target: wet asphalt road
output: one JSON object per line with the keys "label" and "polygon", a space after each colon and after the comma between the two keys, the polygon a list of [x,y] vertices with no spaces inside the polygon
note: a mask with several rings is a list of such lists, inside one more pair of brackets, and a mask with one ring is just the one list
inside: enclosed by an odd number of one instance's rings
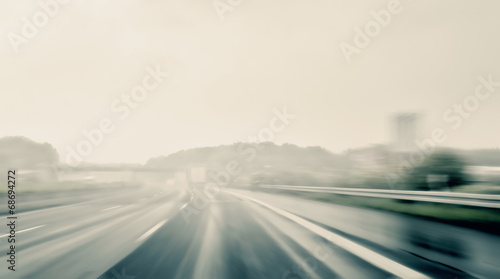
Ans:
{"label": "wet asphalt road", "polygon": [[[310,278],[395,278],[402,274],[433,278],[493,278],[499,271],[495,263],[500,242],[498,237],[400,215],[328,204],[312,201],[263,193],[229,189],[200,204],[184,187],[146,187],[119,192],[82,202],[77,196],[66,205],[23,212],[19,217],[17,263],[17,272],[7,272],[6,256],[1,257],[0,278],[202,278],[274,278],[287,279]],[[6,237],[0,236],[2,256],[7,254]],[[449,242],[442,241],[447,234]],[[258,202],[273,206],[275,210]]]}

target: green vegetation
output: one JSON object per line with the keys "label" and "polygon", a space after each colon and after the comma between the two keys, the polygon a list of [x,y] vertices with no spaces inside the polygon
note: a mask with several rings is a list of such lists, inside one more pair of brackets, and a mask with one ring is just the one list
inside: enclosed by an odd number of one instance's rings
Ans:
{"label": "green vegetation", "polygon": [[[390,184],[387,179],[388,174],[399,174],[401,162],[407,155],[393,152],[388,146],[380,145],[358,149],[348,150],[340,154],[335,154],[321,147],[301,147],[291,144],[276,145],[270,142],[262,143],[239,143],[210,147],[196,148],[177,152],[169,155],[152,158],[147,162],[146,167],[155,168],[169,168],[188,169],[193,166],[202,166],[211,171],[223,170],[228,162],[236,161],[240,164],[242,171],[237,177],[233,177],[233,183],[241,185],[276,184],[289,185],[351,187],[387,189],[392,187],[396,189],[429,190],[428,179],[438,179],[438,182],[432,183],[432,190],[443,189],[453,189],[473,181],[473,177],[467,177],[466,167],[472,162],[477,166],[500,166],[500,150],[489,150],[463,151],[451,149],[438,149],[409,171],[394,185]],[[447,180],[439,182],[439,179]]]}
{"label": "green vegetation", "polygon": [[437,184],[437,187],[442,188],[452,188],[458,186],[467,184],[468,180],[465,173],[466,164],[462,158],[451,152],[447,151],[438,151],[426,157],[422,163],[407,172],[406,182],[409,189],[422,190],[430,190],[428,179],[429,175],[443,176],[447,180],[442,183]]}
{"label": "green vegetation", "polygon": [[49,166],[54,163],[57,163],[59,159],[59,155],[53,146],[47,143],[38,143],[24,137],[16,136],[14,137],[8,137],[0,138],[0,168],[3,169],[15,168],[20,169],[32,169]]}
{"label": "green vegetation", "polygon": [[[389,146],[378,145],[357,149],[351,149],[339,154],[335,154],[319,146],[301,147],[291,144],[278,145],[271,142],[253,143],[240,143],[184,150],[168,155],[150,159],[145,165],[115,164],[93,164],[85,163],[70,167],[63,164],[57,164],[59,156],[54,148],[48,143],[38,143],[23,137],[0,137],[0,165],[2,169],[15,168],[23,171],[23,180],[43,182],[38,184],[37,190],[47,186],[49,190],[58,185],[57,181],[66,179],[77,172],[92,171],[121,171],[138,169],[179,170],[188,170],[193,167],[203,167],[211,173],[226,169],[227,163],[236,161],[240,170],[239,174],[231,177],[231,183],[242,186],[269,184],[368,188],[389,189],[436,190],[443,189],[461,192],[499,193],[497,189],[486,189],[466,184],[486,181],[492,185],[500,185],[500,174],[494,168],[486,175],[475,180],[475,175],[467,176],[466,165],[495,167],[500,165],[500,149],[484,150],[469,150],[439,149],[428,156],[418,165],[404,174],[398,171],[406,169],[401,167],[401,162],[407,155],[395,152]],[[397,177],[396,183],[389,183],[388,179],[394,173]],[[53,168],[56,164],[61,171],[57,173]],[[69,175],[62,178],[56,174]],[[436,178],[438,182],[428,182]]]}
{"label": "green vegetation", "polygon": [[277,145],[269,142],[251,144],[247,143],[238,143],[213,147],[198,148],[180,151],[169,155],[151,159],[147,162],[146,167],[157,168],[171,168],[186,169],[192,166],[202,166],[211,171],[223,170],[230,161],[237,161],[241,169],[241,173],[232,178],[234,183],[247,185],[256,184],[318,185],[329,186],[341,184],[348,165],[347,156],[334,154],[321,147],[300,147],[290,144]]}
{"label": "green vegetation", "polygon": [[482,194],[493,194],[500,195],[500,186],[496,185],[484,184],[474,184],[470,185],[465,185],[456,187],[452,190],[455,192],[467,193]]}

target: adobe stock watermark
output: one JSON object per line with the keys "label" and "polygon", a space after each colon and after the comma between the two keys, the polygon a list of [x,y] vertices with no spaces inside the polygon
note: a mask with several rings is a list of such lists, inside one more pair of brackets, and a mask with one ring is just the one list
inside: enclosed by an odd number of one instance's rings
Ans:
{"label": "adobe stock watermark", "polygon": [[39,9],[33,13],[33,14],[30,18],[26,17],[22,17],[21,20],[23,24],[19,33],[12,32],[8,32],[7,37],[15,53],[19,53],[21,45],[25,45],[29,43],[29,41],[37,36],[40,30],[46,26],[52,18],[56,17],[59,13],[62,7],[70,2],[72,0],[43,0],[38,2]]}
{"label": "adobe stock watermark", "polygon": [[[444,122],[451,126],[452,131],[460,128],[465,120],[470,118],[474,112],[478,110],[482,104],[492,96],[492,94],[499,91],[500,83],[493,80],[492,73],[486,77],[480,76],[478,78],[479,83],[475,87],[474,92],[466,96],[461,102],[453,104],[451,107],[444,111],[442,117]],[[394,188],[394,185],[402,181],[407,171],[412,168],[416,167],[424,161],[426,157],[434,153],[437,145],[445,142],[448,138],[448,134],[443,128],[439,127],[433,129],[430,136],[423,140],[416,140],[415,143],[418,149],[409,155],[407,160],[403,160],[399,162],[396,172],[390,173],[386,173],[386,180],[391,188]]]}
{"label": "adobe stock watermark", "polygon": [[267,127],[260,129],[257,134],[248,137],[249,142],[241,143],[237,146],[237,153],[245,159],[241,160],[235,159],[226,163],[223,170],[209,172],[208,175],[211,179],[211,182],[206,183],[201,191],[194,188],[192,201],[187,205],[180,208],[180,211],[187,224],[189,225],[191,216],[197,215],[209,205],[210,201],[218,196],[222,188],[230,184],[242,172],[244,164],[252,162],[264,148],[260,143],[272,141],[277,133],[283,132],[288,125],[290,125],[291,121],[297,116],[288,112],[286,107],[283,107],[281,111],[277,109],[272,110],[274,115],[270,120]]}
{"label": "adobe stock watermark", "polygon": [[[80,163],[93,152],[95,148],[101,145],[104,141],[106,136],[115,131],[116,123],[111,117],[103,117],[94,128],[81,130],[82,139],[73,146],[66,146],[66,154],[64,158],[65,165],[58,164],[52,167],[60,181],[62,173],[72,170],[69,165]],[[141,83],[133,87],[129,93],[124,93],[112,101],[110,105],[110,109],[112,113],[116,114],[120,121],[126,120],[134,109],[139,108],[141,103],[147,99],[150,93],[156,89],[170,76],[170,72],[165,72],[160,69],[160,64],[154,67],[150,66],[146,67],[146,74],[142,79]]]}
{"label": "adobe stock watermark", "polygon": [[400,14],[403,10],[400,0],[390,0],[385,9],[370,12],[372,19],[364,24],[363,28],[359,28],[358,26],[354,27],[355,34],[353,38],[353,43],[351,44],[344,41],[340,43],[339,47],[348,63],[351,63],[353,54],[360,54],[362,50],[369,46],[371,44],[372,40],[379,36],[383,28],[385,28],[392,22],[393,16]]}
{"label": "adobe stock watermark", "polygon": [[232,12],[245,1],[243,0],[214,0],[213,2],[213,6],[220,20],[223,21],[225,20],[225,14],[229,12]]}
{"label": "adobe stock watermark", "polygon": [[327,260],[334,255],[334,250],[339,249],[329,241],[331,240],[326,240],[317,236],[313,236],[317,245],[316,246],[313,252],[313,256],[307,257],[301,262],[295,265],[290,269],[284,272],[281,279],[298,279],[317,278],[310,276],[316,272],[315,271],[318,267],[319,262],[323,262]]}

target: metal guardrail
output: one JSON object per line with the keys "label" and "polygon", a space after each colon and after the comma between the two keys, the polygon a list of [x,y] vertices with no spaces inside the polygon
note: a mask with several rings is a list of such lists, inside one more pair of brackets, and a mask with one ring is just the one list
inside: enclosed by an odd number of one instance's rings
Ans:
{"label": "metal guardrail", "polygon": [[381,189],[340,188],[332,187],[302,186],[276,185],[261,185],[260,188],[276,189],[294,191],[328,193],[343,195],[370,197],[405,200],[418,201],[449,204],[500,209],[500,195],[476,194],[448,192],[426,191],[387,190]]}

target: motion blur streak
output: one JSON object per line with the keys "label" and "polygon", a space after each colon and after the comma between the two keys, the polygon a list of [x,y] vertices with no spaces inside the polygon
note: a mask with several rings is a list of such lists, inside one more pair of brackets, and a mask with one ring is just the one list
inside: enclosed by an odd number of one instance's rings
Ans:
{"label": "motion blur streak", "polygon": [[338,235],[328,231],[303,219],[278,208],[273,207],[267,204],[251,198],[234,193],[231,194],[246,198],[254,202],[262,205],[291,220],[307,228],[313,232],[325,238],[333,241],[337,245],[363,259],[370,263],[395,275],[404,278],[427,278],[427,277],[413,270],[407,268],[389,259],[375,253],[366,248]]}

